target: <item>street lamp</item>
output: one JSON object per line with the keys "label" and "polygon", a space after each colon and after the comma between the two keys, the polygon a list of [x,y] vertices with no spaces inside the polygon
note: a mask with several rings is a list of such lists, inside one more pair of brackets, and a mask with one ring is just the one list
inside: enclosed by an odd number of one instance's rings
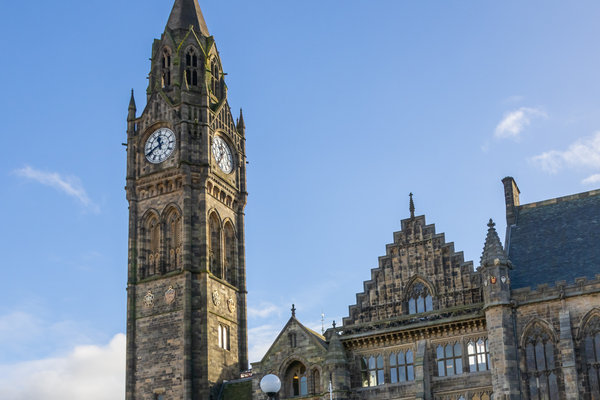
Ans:
{"label": "street lamp", "polygon": [[281,385],[280,379],[276,375],[268,374],[261,379],[260,386],[262,391],[268,395],[269,399],[273,399],[275,395],[280,391]]}

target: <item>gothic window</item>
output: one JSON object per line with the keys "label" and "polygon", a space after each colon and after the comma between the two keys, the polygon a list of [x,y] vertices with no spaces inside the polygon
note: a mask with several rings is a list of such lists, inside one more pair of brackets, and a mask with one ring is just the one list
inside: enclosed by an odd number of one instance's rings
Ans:
{"label": "gothic window", "polygon": [[322,389],[321,388],[321,382],[320,373],[318,369],[315,369],[312,374],[312,395],[321,393]]}
{"label": "gothic window", "polygon": [[408,350],[404,352],[394,353],[390,354],[391,378],[391,383],[411,381],[415,380],[414,379],[414,359],[412,350]]}
{"label": "gothic window", "polygon": [[587,365],[589,384],[589,388],[592,400],[596,400],[600,399],[600,381],[599,377],[600,363],[600,317],[596,315],[589,319],[583,331],[583,342],[585,358]]}
{"label": "gothic window", "polygon": [[233,228],[230,222],[225,223],[225,263],[224,268],[225,272],[224,276],[226,280],[230,283],[235,286],[237,285],[237,266],[235,254],[235,237],[234,233]]}
{"label": "gothic window", "polygon": [[437,352],[438,376],[450,376],[463,373],[462,362],[462,349],[460,343],[449,343],[444,346],[438,344]]}
{"label": "gothic window", "polygon": [[186,55],[186,78],[188,86],[197,86],[198,82],[199,68],[198,69],[199,62],[197,54],[193,48],[190,48]]}
{"label": "gothic window", "polygon": [[364,357],[361,360],[362,387],[368,387],[380,385],[384,385],[384,360],[382,355],[376,356],[378,357],[372,356],[368,358]]}
{"label": "gothic window", "polygon": [[284,378],[285,386],[285,392],[287,393],[287,397],[291,397],[304,396],[308,395],[308,382],[306,374],[306,369],[304,365],[298,361],[294,361],[288,368]]}
{"label": "gothic window", "polygon": [[218,98],[220,98],[220,74],[218,64],[214,58],[213,58],[211,62],[211,73],[212,77],[211,84],[211,88],[214,95]]}
{"label": "gothic window", "polygon": [[467,346],[468,350],[469,362],[469,368],[470,372],[485,371],[491,369],[490,363],[489,346],[489,342],[486,338],[485,342],[480,338],[476,342],[470,341]]}
{"label": "gothic window", "polygon": [[422,281],[416,281],[411,287],[408,292],[408,297],[409,314],[421,313],[427,311],[433,310],[433,304],[432,297],[427,286]]}
{"label": "gothic window", "polygon": [[218,344],[220,348],[227,350],[229,350],[229,327],[220,324],[218,327]]}
{"label": "gothic window", "polygon": [[526,346],[525,347],[526,357],[527,375],[529,382],[530,400],[558,400],[557,366],[555,361],[554,348],[551,334],[544,328],[540,324],[536,323],[530,328],[528,333],[525,337]]}
{"label": "gothic window", "polygon": [[297,346],[296,339],[296,335],[297,334],[293,333],[289,335],[290,341],[290,347],[295,348]]}
{"label": "gothic window", "polygon": [[149,247],[147,275],[150,276],[159,273],[160,247],[160,225],[155,217],[150,222],[148,227],[149,237]]}
{"label": "gothic window", "polygon": [[210,236],[210,249],[209,253],[210,271],[214,275],[219,278],[222,278],[221,263],[221,232],[220,223],[217,218],[215,214],[213,213],[210,218],[209,226]]}
{"label": "gothic window", "polygon": [[173,270],[179,268],[181,265],[181,250],[182,252],[181,241],[182,230],[181,223],[181,218],[177,214],[173,213],[170,217],[168,221],[169,245],[169,259],[170,269]]}
{"label": "gothic window", "polygon": [[161,61],[162,63],[162,87],[165,88],[169,87],[171,84],[171,52],[166,48],[163,52]]}

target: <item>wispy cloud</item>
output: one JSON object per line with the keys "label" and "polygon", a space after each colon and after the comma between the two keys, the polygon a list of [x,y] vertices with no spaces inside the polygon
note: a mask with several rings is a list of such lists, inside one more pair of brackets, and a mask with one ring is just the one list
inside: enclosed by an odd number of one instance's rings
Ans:
{"label": "wispy cloud", "polygon": [[126,336],[121,333],[115,336],[106,346],[93,345],[77,346],[70,352],[64,356],[10,364],[0,364],[0,389],[3,400],[32,400],[36,399],[55,400],[77,400],[81,399],[98,400],[107,400],[121,397],[125,390],[125,370]]}
{"label": "wispy cloud", "polygon": [[508,112],[504,114],[503,118],[497,126],[495,130],[495,136],[498,138],[513,138],[518,140],[522,132],[526,126],[530,125],[532,119],[540,117],[547,118],[547,114],[540,108],[532,108],[522,107],[520,109]]}
{"label": "wispy cloud", "polygon": [[250,346],[249,351],[249,358],[250,362],[256,362],[261,360],[271,345],[283,328],[283,326],[275,326],[267,324],[249,329],[248,333]]}
{"label": "wispy cloud", "polygon": [[[574,168],[579,167],[596,169],[600,167],[600,131],[589,137],[580,138],[572,144],[564,151],[552,150],[530,158],[528,161],[541,169],[550,173],[556,173],[565,168]],[[594,183],[595,174],[584,181],[583,183]]]}
{"label": "wispy cloud", "polygon": [[280,314],[281,312],[280,308],[273,304],[268,302],[262,302],[258,308],[248,307],[248,316],[256,318],[264,318],[268,317],[273,314]]}
{"label": "wispy cloud", "polygon": [[524,96],[516,95],[515,96],[511,96],[506,99],[502,102],[503,104],[510,103],[514,103],[520,101],[524,99]]}
{"label": "wispy cloud", "polygon": [[600,183],[600,174],[594,174],[583,180],[582,181],[581,183],[585,185],[592,184]]}
{"label": "wispy cloud", "polygon": [[96,213],[100,211],[98,206],[90,199],[83,187],[80,179],[74,176],[63,176],[59,173],[39,170],[26,165],[24,168],[18,169],[12,172],[15,174],[22,177],[36,181],[39,183],[52,187],[69,195],[79,200],[82,204]]}

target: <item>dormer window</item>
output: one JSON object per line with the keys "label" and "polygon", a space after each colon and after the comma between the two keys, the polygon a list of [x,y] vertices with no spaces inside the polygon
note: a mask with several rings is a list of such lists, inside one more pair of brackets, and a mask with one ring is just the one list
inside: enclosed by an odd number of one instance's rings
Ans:
{"label": "dormer window", "polygon": [[198,79],[199,71],[198,66],[199,62],[197,54],[193,48],[190,48],[186,55],[186,81],[189,86],[198,86]]}

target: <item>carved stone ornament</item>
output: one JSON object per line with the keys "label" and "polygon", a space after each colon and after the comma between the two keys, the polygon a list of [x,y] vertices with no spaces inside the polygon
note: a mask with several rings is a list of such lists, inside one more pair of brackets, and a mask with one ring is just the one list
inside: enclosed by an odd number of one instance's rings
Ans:
{"label": "carved stone ornament", "polygon": [[497,257],[494,261],[494,265],[496,266],[500,265],[500,259],[498,258]]}
{"label": "carved stone ornament", "polygon": [[175,300],[176,294],[175,290],[171,287],[173,286],[169,286],[169,288],[165,293],[165,299],[167,304],[171,304]]}
{"label": "carved stone ornament", "polygon": [[488,286],[488,281],[487,276],[484,281],[484,286],[488,287],[486,286]]}
{"label": "carved stone ornament", "polygon": [[236,308],[236,306],[235,302],[231,297],[227,302],[229,312],[232,313],[234,313]]}
{"label": "carved stone ornament", "polygon": [[500,278],[500,279],[503,284],[507,282],[507,280],[506,276],[502,275]]}
{"label": "carved stone ornament", "polygon": [[144,303],[146,306],[147,307],[152,307],[153,305],[154,299],[154,295],[153,295],[150,290],[144,297]]}
{"label": "carved stone ornament", "polygon": [[496,284],[497,280],[498,279],[494,276],[491,276],[490,279],[491,284]]}
{"label": "carved stone ornament", "polygon": [[219,306],[220,304],[220,293],[219,295],[218,290],[215,290],[212,295],[213,302],[215,306]]}

